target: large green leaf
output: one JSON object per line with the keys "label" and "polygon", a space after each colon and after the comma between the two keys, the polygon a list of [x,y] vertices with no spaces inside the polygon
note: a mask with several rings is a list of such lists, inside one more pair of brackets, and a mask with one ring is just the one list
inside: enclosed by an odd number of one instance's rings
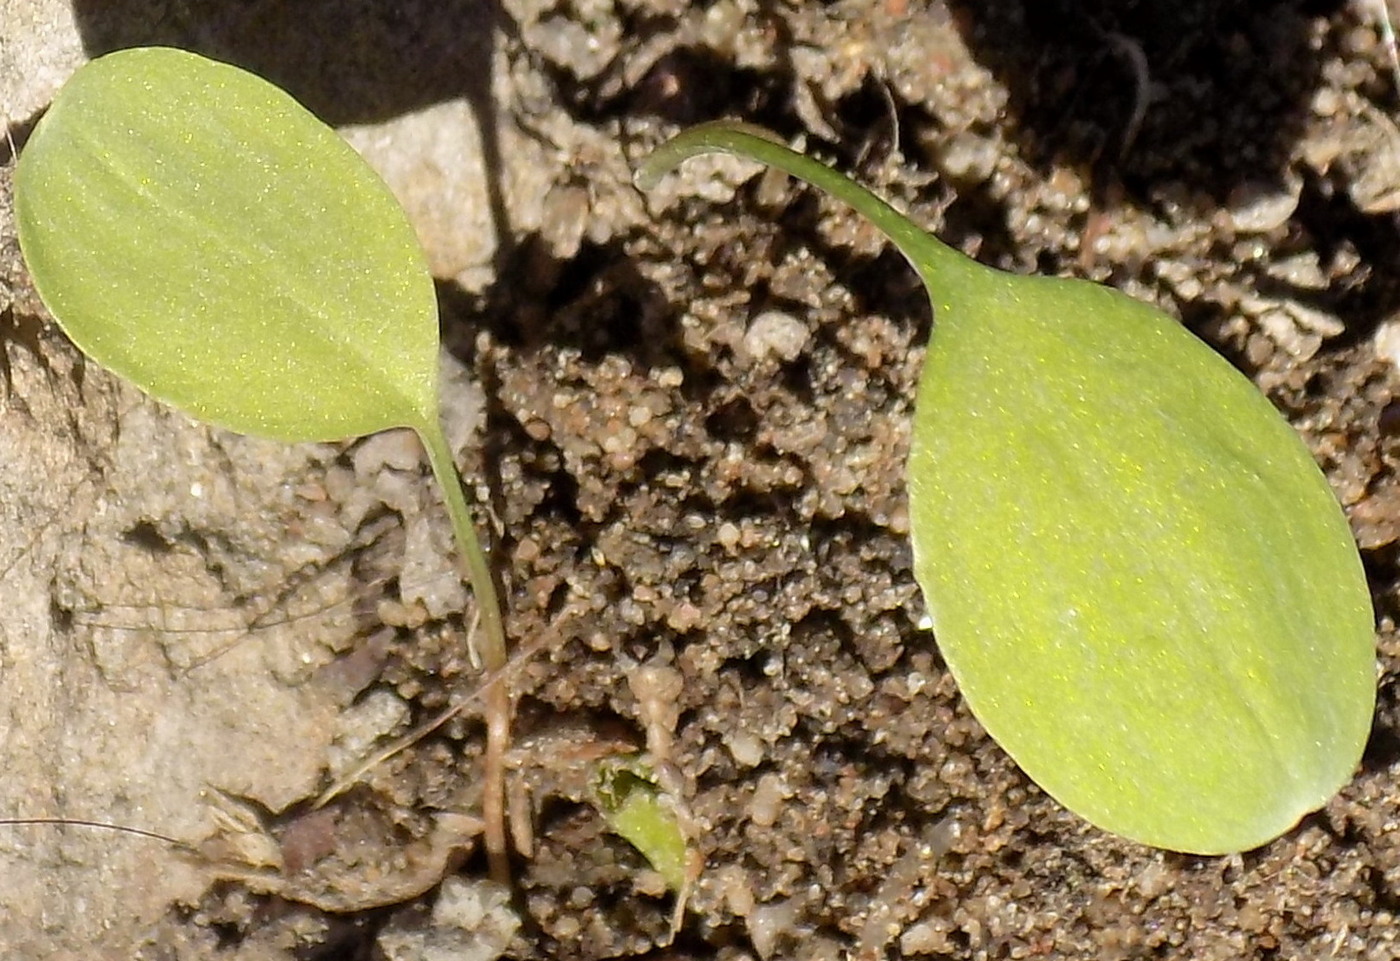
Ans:
{"label": "large green leaf", "polygon": [[1367,583],[1346,519],[1304,445],[1248,380],[1167,316],[1109,289],[1080,281],[1014,276],[978,265],[935,240],[868,192],[828,168],[744,129],[717,124],[688,131],[656,153],[642,173],[645,182],[694,153],[721,149],[772,164],[848,201],[891,236],[929,288],[936,321],[917,400],[908,476],[915,567],[942,651],[975,715],[1032,778],[1068,807],[1103,828],[1152,845],[1198,854],[1245,850],[1272,839],[1327,801],[1352,776],[1367,738],[1375,698],[1373,622]]}
{"label": "large green leaf", "polygon": [[24,147],[14,181],[20,243],[41,296],[71,339],[87,354],[152,394],[201,418],[237,431],[288,440],[325,440],[435,422],[438,336],[434,287],[413,231],[385,185],[348,145],[283,91],[245,71],[177,49],[141,48],[112,53],[83,66],[67,83]]}

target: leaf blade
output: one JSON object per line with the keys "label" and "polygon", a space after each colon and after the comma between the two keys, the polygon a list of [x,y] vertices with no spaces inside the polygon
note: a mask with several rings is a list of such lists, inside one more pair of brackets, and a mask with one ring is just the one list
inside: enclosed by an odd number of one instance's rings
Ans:
{"label": "leaf blade", "polygon": [[435,418],[437,333],[434,289],[412,229],[383,183],[343,141],[281,90],[237,68],[168,48],[140,48],[107,55],[79,69],[35,130],[16,172],[16,213],[22,247],[41,295],[71,338],[89,355],[157,397],[203,419],[241,432],[287,440],[329,440],[397,426],[419,427]]}
{"label": "leaf blade", "polygon": [[[1374,698],[1374,654],[1369,590],[1346,522],[1329,487],[1298,437],[1248,381],[1171,319],[1104,288],[1073,281],[1018,278],[1016,298],[989,298],[935,333],[920,386],[909,470],[916,570],[942,650],[975,714],[1034,780],[1069,808],[1108,830],[1154,845],[1197,853],[1224,853],[1265,843],[1326,802],[1350,778],[1366,741]],[[974,401],[956,387],[971,382],[998,385]],[[1054,368],[1054,377],[1031,379],[1021,376],[1033,363]],[[968,565],[968,556],[993,556],[994,566]]]}

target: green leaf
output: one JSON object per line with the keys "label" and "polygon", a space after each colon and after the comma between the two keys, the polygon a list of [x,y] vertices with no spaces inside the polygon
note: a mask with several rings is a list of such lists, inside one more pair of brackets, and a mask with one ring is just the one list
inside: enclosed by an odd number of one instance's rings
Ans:
{"label": "green leaf", "polygon": [[1345,517],[1303,443],[1250,382],[1168,316],[1109,289],[1082,281],[1016,276],[975,265],[833,170],[740,127],[713,125],[686,132],[652,156],[638,181],[645,183],[695,153],[721,149],[774,165],[849,202],[891,236],[929,288],[936,321],[919,388],[908,473],[915,566],[941,650],[973,712],[1029,776],[1068,807],[1104,829],[1156,846],[1194,853],[1236,852],[1266,843],[1321,806],[1352,777],[1368,735],[1375,695],[1373,622],[1368,587]]}
{"label": "green leaf", "polygon": [[85,353],[153,395],[204,420],[242,432],[292,441],[329,440],[400,426],[435,424],[438,335],[434,286],[413,230],[383,182],[347,144],[282,90],[240,69],[172,48],[138,48],[110,54],[85,65],[72,77],[31,135],[14,175],[19,240],[40,294],[65,331]]}
{"label": "green leaf", "polygon": [[634,846],[662,877],[673,892],[680,893],[686,890],[690,879],[691,854],[687,838],[673,801],[658,785],[648,766],[639,757],[607,759],[599,764],[592,780],[594,803],[611,830]]}
{"label": "green leaf", "polygon": [[500,670],[506,663],[504,624],[487,559],[472,526],[470,512],[437,412],[438,326],[434,285],[413,230],[385,184],[341,138],[280,89],[240,69],[171,48],[134,48],[110,54],[82,66],[65,85],[23,149],[15,176],[15,208],[21,247],[40,296],[82,352],[152,395],[204,421],[240,432],[288,441],[336,440],[404,425],[418,432],[444,497],[481,614],[480,653],[488,669]]}

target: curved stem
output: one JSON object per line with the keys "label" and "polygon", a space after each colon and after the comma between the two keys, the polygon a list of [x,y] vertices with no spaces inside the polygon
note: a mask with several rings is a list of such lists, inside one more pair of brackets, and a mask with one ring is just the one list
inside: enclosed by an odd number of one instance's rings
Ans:
{"label": "curved stem", "polygon": [[633,179],[640,189],[651,190],[664,175],[688,159],[708,152],[725,152],[768,165],[800,179],[848,204],[886,234],[926,282],[936,275],[945,280],[955,280],[970,268],[985,270],[969,258],[935,238],[867,189],[839,172],[778,142],[773,133],[757,126],[729,121],[719,121],[691,127],[660,146],[644,160]]}

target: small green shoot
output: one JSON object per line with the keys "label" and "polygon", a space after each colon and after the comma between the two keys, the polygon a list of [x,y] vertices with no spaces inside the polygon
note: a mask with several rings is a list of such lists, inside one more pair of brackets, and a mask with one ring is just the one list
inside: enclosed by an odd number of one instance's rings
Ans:
{"label": "small green shoot", "polygon": [[696,872],[695,858],[684,824],[688,819],[678,811],[679,801],[662,788],[656,775],[639,755],[620,758],[612,758],[599,763],[592,779],[593,802],[612,831],[637,849],[677,897],[674,927],[678,927],[690,886]]}
{"label": "small green shoot", "polygon": [[[85,354],[157,398],[218,427],[291,442],[328,441],[404,426],[418,432],[443,493],[479,610],[481,659],[489,672],[506,666],[506,638],[495,587],[438,414],[438,324],[434,284],[410,223],[382,181],[344,141],[277,87],[235,67],[170,48],[138,48],[113,53],[86,64],[69,80],[28,140],[15,173],[15,204],[20,244],[40,295],[63,329]],[[505,685],[496,684],[488,704],[485,818],[494,874],[505,874],[502,785],[510,706]]]}
{"label": "small green shoot", "polygon": [[1201,854],[1242,851],[1268,842],[1324,803],[1351,778],[1367,738],[1375,699],[1373,620],[1368,587],[1345,517],[1303,443],[1250,382],[1167,315],[1105,287],[1077,280],[1015,276],[982,266],[943,244],[850,179],[751,128],[721,123],[688,130],[653,153],[637,177],[644,189],[692,155],[721,150],[777,167],[848,203],[886,233],[918,272],[930,295],[935,322],[917,398],[908,476],[915,568],[942,652],[976,717],[1032,778],[1069,808],[1102,828],[1154,846]]}

